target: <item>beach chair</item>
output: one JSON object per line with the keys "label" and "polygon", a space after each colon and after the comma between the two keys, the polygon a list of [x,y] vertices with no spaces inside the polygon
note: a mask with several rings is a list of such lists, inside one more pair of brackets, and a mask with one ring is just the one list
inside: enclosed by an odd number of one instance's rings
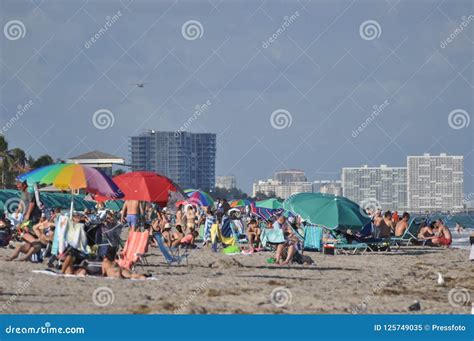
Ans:
{"label": "beach chair", "polygon": [[165,259],[168,264],[168,265],[172,265],[173,263],[180,264],[184,261],[188,264],[187,257],[188,257],[187,248],[184,254],[180,255],[180,249],[179,247],[175,248],[170,248],[165,245],[162,234],[159,232],[155,232],[154,235],[153,235],[161,252],[165,258]]}
{"label": "beach chair", "polygon": [[320,251],[321,249],[322,240],[323,234],[323,228],[319,226],[309,225],[304,228],[304,232],[303,249],[306,250],[316,250]]}
{"label": "beach chair", "polygon": [[119,266],[131,270],[136,264],[143,265],[148,265],[146,258],[146,254],[148,246],[148,231],[141,232],[139,231],[130,230],[127,240],[125,244],[124,248],[120,254],[118,262]]}
{"label": "beach chair", "polygon": [[420,226],[424,219],[417,217],[413,217],[410,221],[408,226],[404,233],[401,237],[392,237],[391,240],[392,245],[400,246],[403,245],[407,246],[411,243],[418,241],[419,241],[418,237],[418,233],[420,229]]}
{"label": "beach chair", "polygon": [[270,249],[272,249],[272,245],[275,245],[284,243],[285,241],[283,230],[279,229],[269,229],[263,228],[262,230],[261,228],[261,233],[260,237],[263,248]]}

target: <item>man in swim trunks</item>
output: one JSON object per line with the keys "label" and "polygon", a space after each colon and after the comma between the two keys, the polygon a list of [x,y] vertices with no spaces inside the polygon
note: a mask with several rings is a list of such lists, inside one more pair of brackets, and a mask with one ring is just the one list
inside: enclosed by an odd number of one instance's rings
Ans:
{"label": "man in swim trunks", "polygon": [[139,223],[139,219],[142,213],[142,209],[139,201],[137,200],[126,200],[124,203],[121,213],[121,221],[123,222],[127,222],[130,228],[133,229],[137,228]]}
{"label": "man in swim trunks", "polygon": [[441,220],[437,220],[436,223],[437,231],[437,235],[432,239],[432,243],[436,245],[443,246],[447,246],[451,245],[452,241],[452,236],[450,231],[448,227],[444,225],[443,221]]}

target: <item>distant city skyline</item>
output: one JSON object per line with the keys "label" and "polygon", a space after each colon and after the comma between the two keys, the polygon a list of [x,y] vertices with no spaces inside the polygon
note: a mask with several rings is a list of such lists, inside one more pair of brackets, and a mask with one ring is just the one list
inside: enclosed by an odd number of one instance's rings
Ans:
{"label": "distant city skyline", "polygon": [[308,180],[338,180],[344,167],[389,165],[393,167],[404,166],[407,155],[441,154],[464,156],[464,194],[474,193],[474,133],[472,92],[474,24],[471,1],[400,2],[364,0],[330,2],[295,0],[273,2],[225,1],[218,4],[204,1],[76,1],[72,2],[15,0],[2,0],[0,43],[0,129],[12,147],[19,147],[35,157],[46,154],[63,160],[93,150],[99,150],[128,159],[128,139],[146,129],[175,132],[216,133],[216,175],[235,174],[239,188],[250,194],[254,181],[271,178],[276,171],[293,168],[305,170]]}

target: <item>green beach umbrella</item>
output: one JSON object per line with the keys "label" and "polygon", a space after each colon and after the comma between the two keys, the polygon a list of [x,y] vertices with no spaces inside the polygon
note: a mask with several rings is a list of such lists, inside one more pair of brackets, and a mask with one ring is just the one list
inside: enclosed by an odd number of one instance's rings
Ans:
{"label": "green beach umbrella", "polygon": [[277,199],[273,198],[265,200],[259,201],[258,200],[255,204],[256,207],[270,209],[274,210],[277,209],[283,208],[283,205],[281,201]]}
{"label": "green beach umbrella", "polygon": [[301,217],[312,224],[323,226],[331,230],[336,229],[344,229],[359,230],[368,223],[371,222],[369,218],[362,214],[362,210],[358,204],[346,198],[327,194],[317,193],[299,193],[288,198],[283,204],[284,208]]}

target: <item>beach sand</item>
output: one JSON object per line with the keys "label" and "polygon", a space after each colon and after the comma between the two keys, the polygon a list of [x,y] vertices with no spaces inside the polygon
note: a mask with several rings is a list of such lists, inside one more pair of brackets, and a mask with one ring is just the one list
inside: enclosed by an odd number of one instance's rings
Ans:
{"label": "beach sand", "polygon": [[[304,252],[314,260],[315,265],[293,265],[289,268],[267,263],[266,259],[273,255],[269,252],[230,256],[212,252],[208,249],[189,251],[189,264],[185,266],[167,266],[156,248],[150,248],[149,266],[138,267],[139,271],[152,273],[157,280],[135,281],[88,277],[56,277],[31,271],[46,269],[46,263],[40,264],[5,261],[5,256],[13,251],[8,249],[0,248],[0,309],[2,313],[77,314],[89,313],[96,314],[172,314],[176,313],[197,314],[297,314],[409,313],[408,308],[416,299],[420,302],[421,310],[414,313],[437,314],[441,313],[460,314],[471,314],[471,302],[457,308],[448,301],[449,291],[454,288],[466,288],[474,301],[474,264],[468,260],[469,250],[413,247],[403,247],[387,253],[368,253],[364,255],[339,255],[333,256],[312,252]],[[98,306],[94,303],[93,296],[95,289],[108,287],[113,294],[113,303],[107,291],[96,303],[111,303],[106,306]],[[436,272],[442,272],[446,286],[438,286]],[[281,295],[274,295],[276,304],[272,303],[271,294],[276,289]],[[455,300],[467,292],[459,292]]]}

